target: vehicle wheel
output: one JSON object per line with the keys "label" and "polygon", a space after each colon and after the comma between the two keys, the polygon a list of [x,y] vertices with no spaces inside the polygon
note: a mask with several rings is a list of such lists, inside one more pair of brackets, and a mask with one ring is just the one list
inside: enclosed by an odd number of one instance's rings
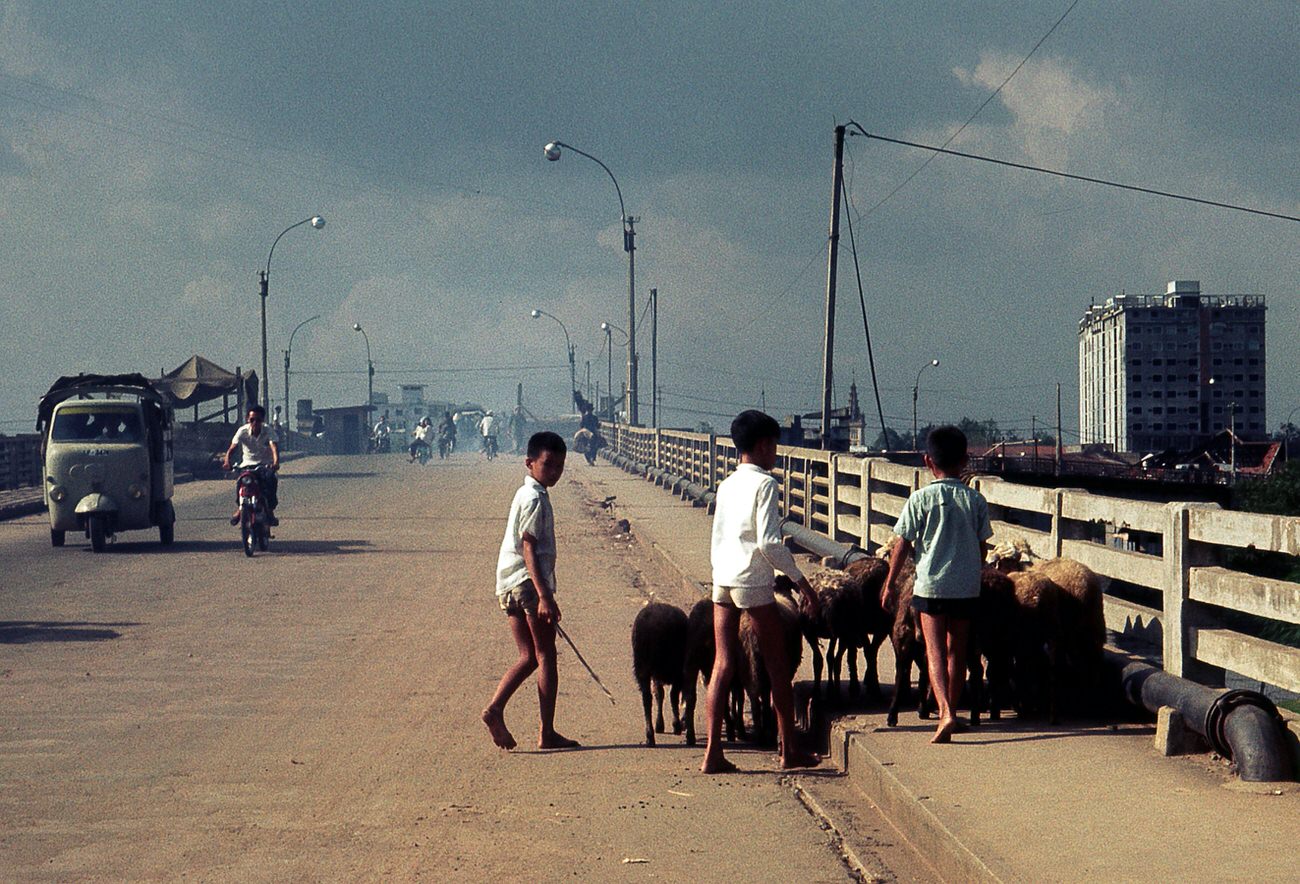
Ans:
{"label": "vehicle wheel", "polygon": [[159,526],[159,536],[161,545],[168,546],[174,542],[175,534],[175,525],[174,521],[170,521]]}
{"label": "vehicle wheel", "polygon": [[51,545],[54,547],[63,547],[65,543],[65,531],[52,529],[50,531]]}
{"label": "vehicle wheel", "polygon": [[264,552],[268,551],[269,547],[270,531],[270,527],[264,524],[259,529],[257,533],[257,545],[260,550]]}
{"label": "vehicle wheel", "polygon": [[244,552],[247,557],[252,557],[254,554],[255,541],[252,526],[249,519],[246,515],[241,522],[241,536]]}
{"label": "vehicle wheel", "polygon": [[96,553],[101,552],[105,549],[106,543],[106,528],[104,516],[99,514],[92,514],[87,517],[87,527],[92,549]]}

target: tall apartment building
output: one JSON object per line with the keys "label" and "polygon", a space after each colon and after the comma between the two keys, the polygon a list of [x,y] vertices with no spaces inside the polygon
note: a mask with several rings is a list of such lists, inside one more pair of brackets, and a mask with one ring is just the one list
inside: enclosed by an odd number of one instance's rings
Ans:
{"label": "tall apartment building", "polygon": [[1265,434],[1265,298],[1257,295],[1218,296],[1201,294],[1199,281],[1170,281],[1164,295],[1118,295],[1088,309],[1079,323],[1080,422],[1082,443],[1110,443],[1116,450],[1142,452],[1192,448],[1234,423],[1238,434],[1246,438]]}

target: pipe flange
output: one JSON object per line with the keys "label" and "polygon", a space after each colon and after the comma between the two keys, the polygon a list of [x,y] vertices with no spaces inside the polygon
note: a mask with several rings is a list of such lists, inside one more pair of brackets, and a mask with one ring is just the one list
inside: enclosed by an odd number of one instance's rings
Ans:
{"label": "pipe flange", "polygon": [[1255,691],[1240,689],[1226,690],[1215,698],[1207,712],[1204,724],[1204,733],[1214,751],[1224,758],[1233,759],[1232,749],[1225,736],[1223,730],[1226,721],[1231,712],[1238,708],[1253,706],[1263,710],[1284,727],[1285,723],[1273,702],[1261,693]]}

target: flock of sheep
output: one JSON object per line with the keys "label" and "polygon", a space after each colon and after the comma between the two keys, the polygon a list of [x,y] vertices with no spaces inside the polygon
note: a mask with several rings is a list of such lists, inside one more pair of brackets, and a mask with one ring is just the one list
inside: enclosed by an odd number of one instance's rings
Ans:
{"label": "flock of sheep", "polygon": [[[966,697],[974,726],[983,712],[997,720],[1003,709],[1014,709],[1018,715],[1045,715],[1055,725],[1065,696],[1077,701],[1071,708],[1092,713],[1101,695],[1105,633],[1102,581],[1092,570],[1072,559],[1036,560],[1026,543],[999,544],[981,575],[981,614],[970,632]],[[777,600],[785,627],[789,677],[792,681],[801,661],[803,643],[810,648],[814,674],[812,694],[796,707],[806,723],[811,699],[819,694],[825,667],[827,696],[838,696],[844,656],[849,656],[849,695],[881,699],[877,665],[877,651],[888,637],[894,649],[896,682],[886,721],[896,726],[900,708],[911,701],[912,667],[917,666],[918,715],[925,719],[933,710],[919,619],[911,607],[913,568],[905,564],[893,593],[880,600],[892,546],[850,563],[845,570],[825,569],[809,577],[820,598],[819,612],[811,618],[798,608],[794,586],[782,576],[777,578]],[[694,715],[699,681],[708,684],[715,658],[711,600],[701,599],[689,612],[655,600],[638,612],[632,627],[633,671],[643,699],[646,745],[655,746],[655,733],[665,733],[664,692],[669,689],[673,734],[685,733],[687,745],[696,745]],[[744,704],[749,700],[755,738],[769,744],[775,741],[775,722],[770,709],[768,675],[749,616],[741,614],[740,651],[725,728],[727,740],[746,739]],[[860,687],[857,666],[858,651],[862,649],[866,668]]]}

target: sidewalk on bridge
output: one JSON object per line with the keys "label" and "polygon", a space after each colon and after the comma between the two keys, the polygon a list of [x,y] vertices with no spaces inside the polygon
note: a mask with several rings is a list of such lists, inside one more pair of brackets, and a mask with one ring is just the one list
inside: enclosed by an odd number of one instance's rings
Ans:
{"label": "sidewalk on bridge", "polygon": [[[1008,718],[959,735],[946,747],[928,743],[935,724],[904,711],[898,727],[887,728],[882,704],[849,709],[831,722],[830,753],[832,759],[947,880],[1294,880],[1293,852],[1300,841],[1300,790],[1293,784],[1263,786],[1237,782],[1222,762],[1207,754],[1162,758],[1153,749],[1153,725],[1066,722],[1056,727]],[[589,474],[591,485],[613,499],[615,515],[629,521],[633,534],[676,569],[685,583],[704,590],[710,579],[709,550],[711,516],[653,484],[604,462]],[[879,657],[883,684],[893,684],[893,658],[887,642]]]}

